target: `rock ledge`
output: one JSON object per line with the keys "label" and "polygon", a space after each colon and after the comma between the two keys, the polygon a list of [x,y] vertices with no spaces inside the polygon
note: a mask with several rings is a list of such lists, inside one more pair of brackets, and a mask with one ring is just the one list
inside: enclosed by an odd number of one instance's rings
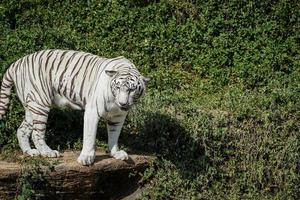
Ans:
{"label": "rock ledge", "polygon": [[[155,158],[153,156],[129,154],[129,160],[125,161],[116,160],[103,152],[97,151],[94,165],[90,166],[83,166],[77,163],[76,160],[80,153],[79,151],[65,151],[61,158],[48,159],[58,161],[58,163],[55,167],[55,171],[50,173],[46,178],[48,186],[47,187],[47,192],[43,191],[43,199],[120,199],[135,191],[138,187],[139,176],[130,176],[130,174],[144,171]],[[17,193],[17,189],[16,182],[21,173],[22,167],[19,163],[11,163],[3,161],[0,161],[0,199],[11,199],[15,197]]]}

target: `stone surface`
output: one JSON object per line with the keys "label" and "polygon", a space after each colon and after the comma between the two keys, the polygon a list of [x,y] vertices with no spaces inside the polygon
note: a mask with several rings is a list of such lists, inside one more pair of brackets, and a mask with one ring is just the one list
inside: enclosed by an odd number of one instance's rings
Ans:
{"label": "stone surface", "polygon": [[[150,162],[154,160],[153,156],[129,154],[129,160],[125,161],[117,160],[102,152],[97,152],[94,165],[90,166],[83,166],[77,163],[76,160],[80,153],[79,151],[65,151],[62,157],[48,160],[57,160],[58,164],[55,167],[55,171],[50,173],[46,178],[48,186],[46,192],[43,190],[42,195],[42,199],[121,199],[136,191],[138,187],[139,176],[130,176],[130,174],[144,171]],[[21,172],[22,166],[18,163],[11,163],[3,161],[0,161],[0,199],[12,199],[16,196],[17,192],[16,182]]]}

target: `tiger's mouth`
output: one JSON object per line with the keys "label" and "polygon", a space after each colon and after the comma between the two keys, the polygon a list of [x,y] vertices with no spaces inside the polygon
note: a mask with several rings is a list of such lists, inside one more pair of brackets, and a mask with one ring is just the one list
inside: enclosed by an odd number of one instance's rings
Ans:
{"label": "tiger's mouth", "polygon": [[130,108],[130,106],[124,107],[125,106],[120,106],[120,109],[124,111],[128,111]]}
{"label": "tiger's mouth", "polygon": [[118,103],[117,102],[118,107],[123,111],[127,111],[130,110],[131,106],[132,105],[126,104],[128,105],[121,105]]}

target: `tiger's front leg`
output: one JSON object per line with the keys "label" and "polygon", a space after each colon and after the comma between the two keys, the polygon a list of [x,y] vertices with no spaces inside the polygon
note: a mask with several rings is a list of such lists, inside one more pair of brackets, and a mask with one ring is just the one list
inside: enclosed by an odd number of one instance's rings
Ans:
{"label": "tiger's front leg", "polygon": [[95,155],[95,144],[97,129],[99,118],[95,110],[89,109],[88,108],[85,112],[84,117],[84,130],[83,143],[83,147],[80,155],[77,160],[80,164],[85,165],[90,165],[94,163]]}
{"label": "tiger's front leg", "polygon": [[118,141],[120,133],[126,117],[126,115],[122,115],[118,117],[114,117],[114,118],[107,121],[108,140],[108,144],[110,155],[117,159],[122,160],[126,160],[128,159],[128,155],[125,151],[121,150],[119,150],[118,145]]}

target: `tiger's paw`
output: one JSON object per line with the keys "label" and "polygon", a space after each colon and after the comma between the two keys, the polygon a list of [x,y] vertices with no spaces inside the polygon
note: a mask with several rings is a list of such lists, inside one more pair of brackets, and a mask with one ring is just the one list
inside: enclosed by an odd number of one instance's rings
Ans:
{"label": "tiger's paw", "polygon": [[94,162],[95,157],[95,153],[91,153],[87,154],[81,153],[77,160],[77,162],[81,164],[86,166],[88,165],[92,165]]}
{"label": "tiger's paw", "polygon": [[36,149],[30,149],[24,152],[31,156],[36,156],[40,155],[40,152]]}
{"label": "tiger's paw", "polygon": [[121,150],[117,151],[113,153],[111,153],[111,157],[112,155],[115,159],[122,160],[128,160],[128,158],[129,158],[127,153],[125,151]]}
{"label": "tiger's paw", "polygon": [[56,150],[50,150],[46,151],[42,151],[41,154],[43,157],[48,157],[53,158],[61,156],[60,155],[58,151]]}

